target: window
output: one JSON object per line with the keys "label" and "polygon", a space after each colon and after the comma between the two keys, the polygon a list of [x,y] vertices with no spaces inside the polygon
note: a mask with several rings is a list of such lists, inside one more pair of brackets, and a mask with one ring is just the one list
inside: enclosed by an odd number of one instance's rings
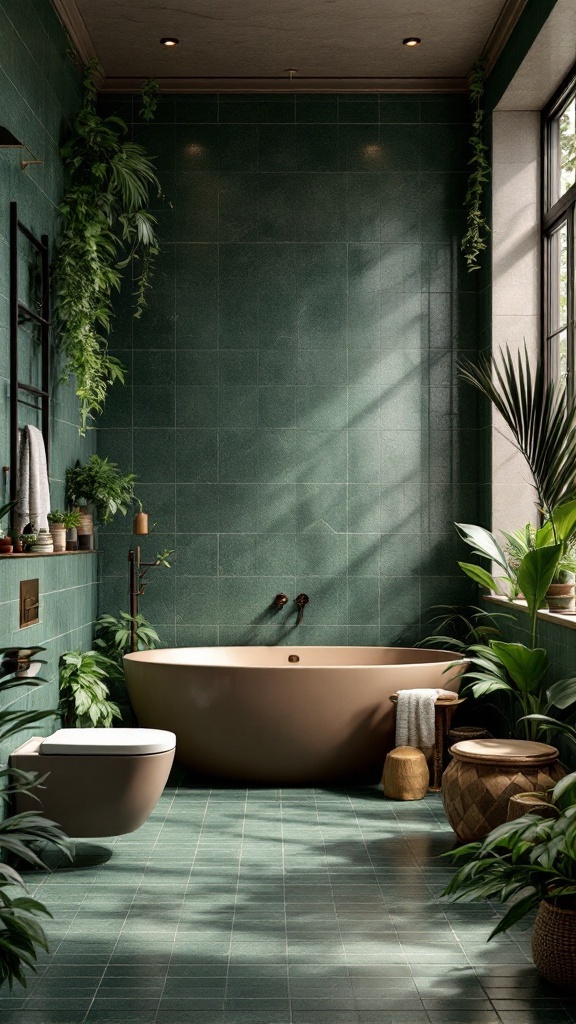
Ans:
{"label": "window", "polygon": [[544,207],[543,218],[544,240],[544,325],[547,357],[550,376],[562,383],[569,401],[576,399],[575,287],[576,283],[575,248],[576,173],[576,67],[544,112]]}

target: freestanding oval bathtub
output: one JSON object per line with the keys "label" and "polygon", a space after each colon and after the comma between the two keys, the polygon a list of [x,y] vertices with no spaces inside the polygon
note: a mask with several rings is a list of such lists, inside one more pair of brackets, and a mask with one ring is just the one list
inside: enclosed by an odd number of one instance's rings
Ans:
{"label": "freestanding oval bathtub", "polygon": [[394,744],[394,711],[389,697],[400,689],[437,687],[457,691],[466,662],[452,652],[422,649],[363,647],[244,647],[162,649],[129,654],[123,659],[129,695],[140,726],[171,730],[177,735],[176,760],[194,772],[247,781],[305,783],[350,780],[378,781],[386,754]]}

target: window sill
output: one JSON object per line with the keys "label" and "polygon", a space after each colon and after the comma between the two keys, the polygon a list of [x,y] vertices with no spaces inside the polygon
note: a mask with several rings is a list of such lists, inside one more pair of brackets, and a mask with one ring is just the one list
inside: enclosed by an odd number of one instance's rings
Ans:
{"label": "window sill", "polygon": [[[538,611],[537,615],[540,620],[548,622],[552,622],[572,630],[576,630],[576,613],[560,614],[543,609]],[[510,601],[504,596],[492,594],[483,595],[483,600],[501,607],[505,607],[523,611],[527,614],[527,606],[525,601],[519,600]]]}

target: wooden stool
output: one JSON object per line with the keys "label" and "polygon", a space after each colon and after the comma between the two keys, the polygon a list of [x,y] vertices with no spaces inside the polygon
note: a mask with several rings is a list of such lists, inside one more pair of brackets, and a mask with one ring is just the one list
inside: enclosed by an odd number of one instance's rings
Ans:
{"label": "wooden stool", "polygon": [[388,798],[400,800],[420,800],[427,794],[429,780],[429,771],[424,753],[415,747],[401,746],[393,749],[386,757],[382,779],[384,794]]}
{"label": "wooden stool", "polygon": [[[452,700],[441,697],[435,701],[434,709],[435,713],[435,740],[431,766],[431,772],[432,776],[429,788],[431,792],[440,792],[442,775],[447,762],[446,741],[455,709],[467,699],[459,698]],[[396,706],[399,694],[395,693],[390,698],[391,702]],[[396,748],[400,749],[417,749],[415,748]]]}

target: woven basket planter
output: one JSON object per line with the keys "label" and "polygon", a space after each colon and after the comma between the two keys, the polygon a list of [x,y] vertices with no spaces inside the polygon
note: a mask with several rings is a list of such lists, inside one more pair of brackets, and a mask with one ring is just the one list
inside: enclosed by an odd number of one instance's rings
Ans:
{"label": "woven basket planter", "polygon": [[534,925],[532,936],[532,952],[535,965],[540,974],[551,984],[576,991],[576,910],[571,910],[559,908],[546,901],[541,901]]}
{"label": "woven basket planter", "polygon": [[459,840],[466,843],[481,839],[507,820],[509,799],[520,792],[541,791],[551,788],[565,773],[558,763],[558,752],[556,748],[543,744],[524,741],[484,739],[467,741],[455,744],[450,751],[454,758],[442,776],[442,794],[446,815]]}

